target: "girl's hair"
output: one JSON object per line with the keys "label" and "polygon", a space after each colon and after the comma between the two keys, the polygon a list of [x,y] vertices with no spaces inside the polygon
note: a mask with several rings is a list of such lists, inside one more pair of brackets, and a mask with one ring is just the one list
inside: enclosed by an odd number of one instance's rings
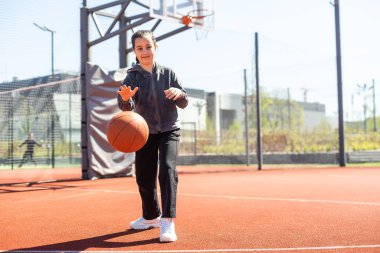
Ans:
{"label": "girl's hair", "polygon": [[[132,46],[133,50],[135,47],[135,40],[138,38],[146,38],[150,36],[153,42],[155,47],[157,47],[155,38],[152,31],[148,30],[138,30],[133,34],[131,38]],[[136,56],[136,63],[139,63],[139,61]]]}

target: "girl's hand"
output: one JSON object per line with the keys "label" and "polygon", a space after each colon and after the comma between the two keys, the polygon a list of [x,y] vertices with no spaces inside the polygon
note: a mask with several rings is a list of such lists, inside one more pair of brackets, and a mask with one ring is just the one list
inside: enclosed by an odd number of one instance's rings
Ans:
{"label": "girl's hand", "polygon": [[183,92],[180,89],[172,87],[170,88],[169,89],[164,91],[165,95],[166,98],[171,100],[175,101],[179,99],[182,99],[184,96]]}
{"label": "girl's hand", "polygon": [[123,101],[127,101],[138,91],[138,87],[135,87],[132,91],[130,86],[122,85],[124,86],[121,86],[119,91],[116,92],[121,96],[121,97]]}

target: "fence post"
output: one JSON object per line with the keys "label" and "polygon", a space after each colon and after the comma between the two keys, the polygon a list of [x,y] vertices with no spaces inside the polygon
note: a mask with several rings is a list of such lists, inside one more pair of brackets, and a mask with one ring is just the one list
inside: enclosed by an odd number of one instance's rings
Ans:
{"label": "fence post", "polygon": [[245,124],[245,133],[246,159],[246,165],[249,166],[250,164],[250,159],[249,142],[248,123],[248,105],[247,86],[247,73],[246,75],[247,70],[245,68],[244,71],[244,100]]}
{"label": "fence post", "polygon": [[256,77],[256,106],[257,126],[257,152],[258,170],[262,169],[263,160],[262,151],[261,130],[261,114],[260,99],[259,74],[258,49],[258,34],[256,31],[255,36],[255,57]]}

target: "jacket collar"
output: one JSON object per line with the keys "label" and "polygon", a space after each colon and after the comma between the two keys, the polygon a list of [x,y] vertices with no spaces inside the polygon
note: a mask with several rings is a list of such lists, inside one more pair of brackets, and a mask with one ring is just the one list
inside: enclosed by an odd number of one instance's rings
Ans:
{"label": "jacket collar", "polygon": [[[127,71],[130,72],[140,72],[142,74],[150,74],[150,73],[143,69],[140,65],[141,64],[135,64],[132,68]],[[158,74],[162,71],[162,67],[156,62],[154,62],[153,65],[153,71],[151,72]]]}

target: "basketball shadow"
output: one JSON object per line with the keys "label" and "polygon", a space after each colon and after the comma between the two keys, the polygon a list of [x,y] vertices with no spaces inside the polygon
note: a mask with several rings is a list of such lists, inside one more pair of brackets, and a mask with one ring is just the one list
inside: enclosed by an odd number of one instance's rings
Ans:
{"label": "basketball shadow", "polygon": [[123,248],[127,247],[143,245],[159,243],[159,238],[152,239],[129,242],[112,242],[106,241],[114,238],[131,235],[137,233],[143,232],[143,230],[136,230],[128,229],[128,230],[120,232],[105,235],[84,239],[52,244],[38,246],[34,247],[17,249],[5,251],[1,252],[21,252],[19,251],[28,252],[51,251],[72,251],[81,252],[90,248],[108,249],[117,248]]}

